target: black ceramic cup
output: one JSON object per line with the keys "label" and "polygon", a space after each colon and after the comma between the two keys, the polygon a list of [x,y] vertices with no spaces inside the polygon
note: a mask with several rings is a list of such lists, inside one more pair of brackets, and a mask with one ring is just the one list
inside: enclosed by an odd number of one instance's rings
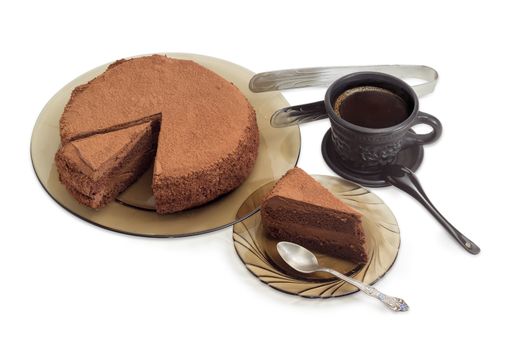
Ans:
{"label": "black ceramic cup", "polygon": [[[387,74],[372,72],[360,72],[345,76],[335,81],[327,90],[324,101],[325,109],[331,121],[331,128],[332,142],[338,154],[343,161],[345,166],[356,172],[371,173],[380,172],[383,167],[392,163],[397,155],[402,149],[415,145],[422,145],[430,143],[438,139],[442,131],[442,126],[438,119],[426,113],[419,111],[419,101],[414,91],[410,86],[400,79]],[[334,108],[335,101],[345,91],[364,86],[381,88],[390,92],[401,98],[407,106],[407,117],[397,124],[381,128],[366,127],[351,123],[337,114]],[[426,124],[432,127],[432,131],[426,134],[417,134],[409,131],[417,124]]]}
{"label": "black ceramic cup", "polygon": [[[318,119],[329,117],[331,124],[331,135],[332,143],[344,166],[354,172],[369,174],[381,172],[383,167],[393,162],[400,151],[410,146],[428,144],[438,139],[442,131],[442,126],[438,119],[426,113],[419,111],[419,101],[413,89],[403,81],[393,76],[387,74],[374,72],[360,72],[345,76],[335,81],[327,90],[324,101],[300,106],[295,106],[279,112],[288,113],[307,119]],[[396,103],[404,105],[405,114],[392,125],[380,127],[369,127],[367,123],[354,123],[339,115],[335,105],[337,99],[345,92],[362,88],[373,90],[383,91],[388,94],[396,97]],[[428,124],[433,130],[426,134],[416,134],[410,129],[417,124]],[[354,102],[356,108],[358,103],[377,103],[376,99],[384,99],[385,95],[376,97],[373,93],[368,99],[364,99],[363,102]],[[383,108],[387,110],[391,107],[384,101]],[[368,110],[367,106],[359,106],[359,110],[364,109]],[[382,110],[376,114],[383,114]]]}

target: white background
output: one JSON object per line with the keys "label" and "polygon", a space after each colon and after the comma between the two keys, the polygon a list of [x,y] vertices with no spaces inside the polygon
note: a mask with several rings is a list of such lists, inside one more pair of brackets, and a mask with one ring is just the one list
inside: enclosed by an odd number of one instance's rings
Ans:
{"label": "white background", "polygon": [[[516,285],[515,254],[517,248],[515,175],[517,74],[515,50],[516,12],[508,2],[465,2],[411,1],[293,2],[241,1],[234,3],[214,1],[204,3],[186,0],[179,2],[127,1],[109,5],[107,1],[55,2],[4,1],[0,6],[1,195],[0,228],[0,349],[51,349],[282,348],[375,348],[379,349],[502,348],[515,348]],[[66,212],[44,192],[33,173],[28,151],[33,124],[46,101],[67,82],[95,66],[126,56],[163,51],[200,53],[233,61],[256,72],[297,67],[368,64],[426,64],[439,70],[440,80],[435,93],[421,100],[421,109],[440,118],[445,128],[440,142],[426,148],[426,157],[417,174],[431,198],[448,219],[482,248],[481,254],[473,257],[462,250],[415,200],[394,188],[374,190],[391,207],[400,224],[402,239],[400,254],[392,270],[377,285],[378,289],[404,298],[412,308],[407,314],[394,314],[362,294],[330,300],[308,300],[274,291],[249,273],[235,254],[230,229],[191,238],[158,240],[132,237],[97,228]],[[301,167],[313,174],[333,174],[321,158],[320,141],[329,124],[326,120],[302,126]],[[312,89],[285,94],[292,105],[321,99],[324,90]]]}

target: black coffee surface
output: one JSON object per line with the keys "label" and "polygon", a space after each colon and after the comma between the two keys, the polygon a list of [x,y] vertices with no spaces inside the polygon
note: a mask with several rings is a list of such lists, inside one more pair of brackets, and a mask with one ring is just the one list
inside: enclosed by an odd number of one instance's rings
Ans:
{"label": "black coffee surface", "polygon": [[376,87],[364,86],[344,91],[336,100],[334,107],[335,112],[342,118],[353,124],[364,127],[373,128],[384,128],[393,126],[398,124],[405,120],[411,112],[406,102],[398,95],[388,90]]}

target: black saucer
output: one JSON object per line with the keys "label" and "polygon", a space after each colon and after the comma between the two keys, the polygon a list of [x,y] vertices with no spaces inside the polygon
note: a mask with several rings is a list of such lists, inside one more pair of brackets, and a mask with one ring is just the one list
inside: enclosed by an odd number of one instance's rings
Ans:
{"label": "black saucer", "polygon": [[[323,157],[328,165],[335,173],[344,178],[368,187],[385,187],[390,185],[381,174],[370,174],[366,175],[361,173],[354,172],[343,166],[343,163],[340,159],[333,146],[331,139],[331,129],[329,129],[323,139],[321,148]],[[424,154],[423,146],[417,145],[403,150],[398,154],[395,163],[402,165],[410,169],[414,172],[418,169],[422,162]]]}

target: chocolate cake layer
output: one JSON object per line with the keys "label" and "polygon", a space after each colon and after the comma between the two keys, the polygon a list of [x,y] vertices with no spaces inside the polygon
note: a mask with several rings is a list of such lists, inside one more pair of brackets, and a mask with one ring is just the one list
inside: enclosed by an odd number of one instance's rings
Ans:
{"label": "chocolate cake layer", "polygon": [[56,163],[60,179],[69,191],[80,203],[95,208],[101,208],[111,201],[144,173],[154,161],[159,125],[159,121],[154,121],[109,133],[101,134],[70,142],[61,147],[56,156]]}
{"label": "chocolate cake layer", "polygon": [[157,213],[169,213],[203,204],[239,186],[249,175],[257,158],[259,138],[255,112],[247,100],[235,86],[213,72],[192,61],[173,59],[159,55],[149,56],[119,61],[109,66],[105,72],[85,85],[78,86],[73,92],[60,121],[60,131],[63,144],[94,135],[132,126],[155,117],[161,118],[161,125],[155,162],[153,182]]}
{"label": "chocolate cake layer", "polygon": [[330,192],[302,170],[298,168],[294,168],[286,173],[277,183],[264,200],[261,211],[264,228],[268,234],[275,238],[300,244],[310,249],[356,262],[363,263],[367,261],[366,238],[361,223],[361,214],[334,197]]}

